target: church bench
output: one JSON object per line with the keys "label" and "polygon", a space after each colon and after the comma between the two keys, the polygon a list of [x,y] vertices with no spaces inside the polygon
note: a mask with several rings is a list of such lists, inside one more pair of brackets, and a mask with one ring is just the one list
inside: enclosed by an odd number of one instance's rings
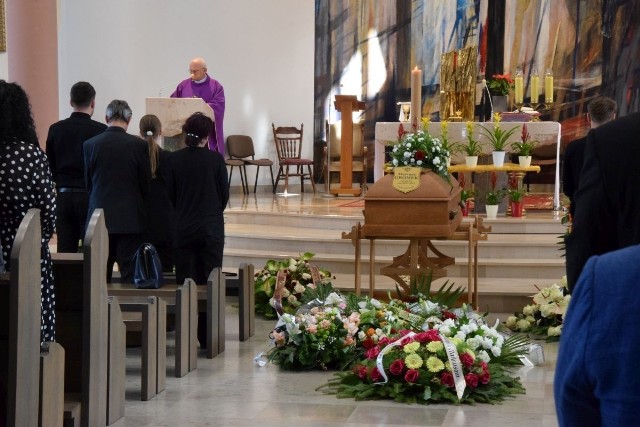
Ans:
{"label": "church bench", "polygon": [[55,342],[46,342],[41,345],[40,360],[40,381],[39,394],[40,402],[39,425],[44,426],[54,425],[57,426],[63,425],[64,407],[64,350],[62,346]]}
{"label": "church bench", "polygon": [[[123,402],[107,402],[108,398],[119,396],[117,392],[109,393],[108,371],[109,353],[109,310],[106,287],[106,263],[108,252],[108,236],[104,220],[104,212],[100,209],[95,209],[90,219],[84,241],[83,254],[52,254],[53,266],[56,283],[56,329],[57,341],[65,348],[65,408],[72,408],[74,400],[80,399],[80,426],[103,426],[107,424],[107,408],[119,407]],[[68,415],[77,416],[77,411],[67,411]],[[75,425],[78,421],[66,419],[64,423],[71,422]],[[116,373],[121,368],[112,367]],[[125,346],[123,342],[113,346]]]}
{"label": "church bench", "polygon": [[[133,284],[112,283],[107,285],[109,296],[117,297],[120,304],[137,303],[150,297],[156,297],[168,306],[163,312],[171,310],[175,315],[175,377],[182,377],[197,367],[197,308],[198,290],[195,284],[191,279],[187,279],[183,285],[167,284],[158,289],[136,289]],[[136,320],[127,315],[127,323],[131,328],[140,323],[140,319]],[[159,349],[159,357],[166,358],[166,346],[164,343]],[[166,324],[166,317],[159,316],[158,323]],[[132,306],[127,311],[135,311]],[[165,333],[167,328],[162,328]],[[164,340],[166,344],[166,335]]]}
{"label": "church bench", "polygon": [[23,219],[17,232],[11,254],[11,273],[0,274],[0,413],[3,418],[0,423],[12,426],[37,426],[39,409],[40,353],[40,247],[41,232],[40,223],[40,212],[36,209],[30,209]]}

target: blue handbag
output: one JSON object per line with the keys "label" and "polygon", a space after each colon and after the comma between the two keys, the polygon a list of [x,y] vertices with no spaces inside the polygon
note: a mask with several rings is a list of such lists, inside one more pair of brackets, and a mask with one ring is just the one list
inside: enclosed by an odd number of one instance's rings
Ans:
{"label": "blue handbag", "polygon": [[136,252],[134,257],[134,284],[136,288],[143,289],[155,289],[160,288],[163,282],[163,271],[161,262],[156,248],[151,243],[143,243]]}

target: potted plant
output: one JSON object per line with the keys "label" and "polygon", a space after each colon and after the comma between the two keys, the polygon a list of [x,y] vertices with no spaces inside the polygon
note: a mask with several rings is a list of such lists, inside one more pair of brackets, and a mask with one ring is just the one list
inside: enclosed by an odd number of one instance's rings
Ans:
{"label": "potted plant", "polygon": [[466,124],[466,130],[467,144],[461,146],[461,151],[465,153],[466,157],[465,156],[466,167],[477,167],[478,156],[482,153],[482,144],[477,140],[473,138],[473,131],[474,126],[473,122],[468,121]]}
{"label": "potted plant", "polygon": [[523,199],[525,192],[523,188],[521,183],[513,173],[509,180],[509,188],[508,192],[510,204],[511,212],[512,217],[523,217]]}
{"label": "potted plant", "polygon": [[447,166],[450,166],[451,156],[461,150],[460,144],[455,142],[451,142],[448,136],[448,121],[441,121],[441,132],[440,139],[442,146],[442,148],[448,151],[450,155],[447,159]]}
{"label": "potted plant", "polygon": [[470,203],[475,193],[473,189],[462,189],[461,192],[461,202],[462,212],[463,216],[468,216],[468,215],[470,211]]}
{"label": "potted plant", "polygon": [[486,209],[487,219],[496,219],[499,205],[507,193],[507,190],[503,189],[497,189],[499,190],[492,189],[486,193],[485,202],[486,200]]}
{"label": "potted plant", "polygon": [[537,143],[537,141],[531,141],[529,132],[528,132],[526,124],[523,124],[522,128],[521,137],[521,141],[516,141],[511,144],[511,147],[518,156],[519,164],[522,167],[529,167],[531,164],[531,154]]}
{"label": "potted plant", "polygon": [[502,167],[504,165],[505,147],[510,136],[517,130],[518,126],[513,127],[507,131],[500,127],[501,117],[500,113],[494,113],[493,118],[493,128],[491,131],[481,126],[481,133],[485,135],[488,138],[493,150],[493,164],[498,167]]}
{"label": "potted plant", "polygon": [[487,81],[487,87],[492,98],[492,105],[494,112],[499,112],[508,111],[508,96],[510,91],[514,86],[514,81],[508,72],[504,74],[496,74],[492,75],[492,78]]}

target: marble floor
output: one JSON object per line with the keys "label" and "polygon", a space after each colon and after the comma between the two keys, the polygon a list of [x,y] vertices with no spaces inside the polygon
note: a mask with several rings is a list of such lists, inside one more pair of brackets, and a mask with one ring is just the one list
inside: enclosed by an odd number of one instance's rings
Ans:
{"label": "marble floor", "polygon": [[[226,350],[214,359],[206,359],[202,354],[198,360],[198,368],[183,378],[173,378],[173,351],[170,333],[169,340],[166,390],[147,402],[140,401],[139,350],[134,348],[127,349],[127,385],[125,417],[112,425],[117,427],[130,426],[298,426],[497,426],[530,427],[557,426],[552,387],[558,345],[542,343],[546,360],[542,365],[520,368],[517,373],[521,378],[527,393],[496,405],[479,404],[474,406],[436,405],[427,406],[402,404],[389,401],[355,401],[351,399],[340,399],[317,390],[332,376],[332,372],[312,372],[294,373],[282,371],[275,365],[260,367],[254,363],[254,356],[269,348],[268,334],[276,322],[256,319],[256,334],[246,342],[238,342],[238,306],[235,297],[228,297],[226,316]],[[274,197],[264,190],[256,195],[242,196],[239,191],[233,191],[228,209],[282,212],[286,211],[325,215],[353,215],[360,210],[342,206],[355,199],[327,197],[320,193],[314,197],[309,193]],[[505,319],[505,313],[491,313],[489,317]],[[550,211],[530,215],[553,215]]]}
{"label": "marble floor", "polygon": [[[484,426],[535,427],[557,426],[552,385],[557,349],[557,344],[542,343],[545,355],[545,363],[534,367],[522,367],[517,371],[526,389],[526,393],[496,405],[479,404],[474,406],[436,405],[410,405],[387,401],[357,401],[350,399],[340,399],[317,390],[332,376],[332,372],[286,372],[273,365],[261,367],[254,363],[254,356],[269,348],[268,334],[274,325],[273,321],[256,319],[256,335],[244,342],[238,342],[238,306],[234,297],[228,297],[226,315],[226,350],[212,360],[201,355],[198,360],[198,368],[182,378],[173,378],[173,345],[169,336],[166,390],[149,401],[140,401],[139,350],[134,348],[127,349],[127,373],[125,417],[112,425],[117,427],[130,426],[248,426],[275,427],[301,425],[310,427],[357,426]],[[504,318],[505,314],[492,314],[491,317]]]}

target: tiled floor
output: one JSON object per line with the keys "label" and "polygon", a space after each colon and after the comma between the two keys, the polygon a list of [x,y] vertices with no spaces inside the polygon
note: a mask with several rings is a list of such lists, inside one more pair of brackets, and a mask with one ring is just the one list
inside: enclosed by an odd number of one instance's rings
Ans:
{"label": "tiled floor", "polygon": [[[543,344],[546,362],[539,366],[519,369],[518,374],[527,390],[526,394],[496,405],[457,406],[453,405],[409,405],[386,401],[356,401],[323,394],[319,388],[332,376],[332,372],[286,372],[273,365],[261,367],[254,363],[254,357],[269,347],[268,334],[275,322],[257,319],[255,336],[245,342],[238,342],[238,307],[232,296],[227,299],[226,332],[226,351],[213,359],[199,358],[197,369],[183,378],[172,378],[173,354],[170,346],[166,390],[147,403],[139,400],[139,361],[137,349],[128,349],[127,389],[125,417],[113,425],[118,427],[129,426],[298,426],[469,426],[540,427],[557,425],[552,386],[558,344]],[[354,200],[310,195],[272,198],[263,195],[243,197],[234,192],[228,209],[303,213],[323,215],[352,215],[362,210],[341,206]],[[506,315],[493,313],[491,317],[504,319]],[[553,215],[549,211],[533,215]]]}
{"label": "tiled floor", "polygon": [[256,320],[256,335],[246,342],[238,342],[238,313],[237,304],[231,296],[227,301],[226,332],[226,351],[213,359],[199,358],[197,369],[183,378],[172,378],[173,354],[170,346],[169,353],[166,390],[148,402],[139,401],[139,361],[137,349],[128,349],[127,389],[125,417],[113,425],[118,427],[129,426],[246,426],[275,427],[303,425],[307,427],[354,426],[490,426],[529,427],[556,426],[552,384],[557,348],[557,344],[543,344],[546,360],[544,364],[534,367],[519,369],[518,374],[527,390],[526,394],[496,405],[457,406],[453,405],[409,405],[387,401],[355,401],[351,399],[340,399],[317,390],[332,376],[332,372],[286,372],[273,365],[261,367],[254,363],[254,357],[269,347],[268,334],[274,325],[274,321]]}

